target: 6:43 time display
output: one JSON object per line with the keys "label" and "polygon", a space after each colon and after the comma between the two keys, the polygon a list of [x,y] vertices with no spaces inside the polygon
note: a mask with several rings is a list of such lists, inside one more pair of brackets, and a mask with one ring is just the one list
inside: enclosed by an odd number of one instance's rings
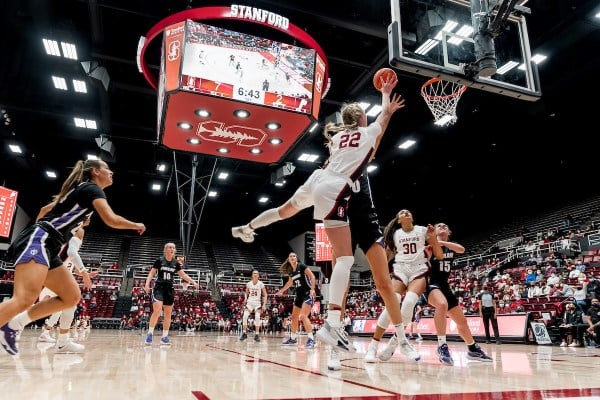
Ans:
{"label": "6:43 time display", "polygon": [[233,92],[233,99],[238,100],[259,104],[264,104],[264,91],[245,87],[241,86],[236,86]]}

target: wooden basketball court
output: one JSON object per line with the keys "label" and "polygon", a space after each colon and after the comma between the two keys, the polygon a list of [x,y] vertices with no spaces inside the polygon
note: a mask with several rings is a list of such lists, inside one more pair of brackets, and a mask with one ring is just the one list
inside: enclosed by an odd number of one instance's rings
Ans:
{"label": "wooden basketball court", "polygon": [[[237,336],[203,332],[192,334],[172,332],[170,347],[159,347],[160,332],[156,335],[154,346],[144,346],[141,331],[93,330],[86,337],[76,339],[87,347],[83,354],[54,354],[53,344],[37,342],[40,331],[28,329],[21,335],[19,356],[0,353],[0,398],[5,399],[230,399],[482,399],[600,399],[600,349],[516,344],[482,344],[482,348],[494,359],[493,364],[467,360],[463,342],[450,342],[449,346],[455,362],[455,366],[442,366],[437,359],[435,340],[415,344],[423,358],[418,362],[410,362],[397,352],[390,361],[367,364],[362,360],[370,339],[365,337],[353,337],[359,353],[342,355],[342,370],[333,372],[326,369],[329,347],[324,345],[312,350],[281,346],[283,336],[263,336],[260,343],[253,342],[251,334],[247,341],[240,342]],[[301,346],[306,342],[306,337],[300,337]]]}

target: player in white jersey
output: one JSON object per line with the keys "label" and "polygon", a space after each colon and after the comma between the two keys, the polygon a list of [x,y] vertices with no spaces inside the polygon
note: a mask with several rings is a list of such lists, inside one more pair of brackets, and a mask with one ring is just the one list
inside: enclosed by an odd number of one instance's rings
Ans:
{"label": "player in white jersey", "polygon": [[390,95],[397,83],[397,78],[391,77],[384,81],[382,87],[382,111],[374,122],[368,125],[366,113],[358,103],[351,103],[341,109],[343,125],[329,123],[325,128],[325,135],[328,139],[330,156],[324,167],[313,172],[304,184],[298,188],[291,198],[281,206],[265,211],[245,225],[232,228],[232,235],[248,243],[254,241],[254,230],[293,216],[303,209],[314,206],[313,218],[324,222],[326,232],[336,256],[335,266],[330,279],[328,317],[322,329],[317,332],[317,336],[323,341],[344,351],[356,351],[348,339],[341,322],[341,307],[349,280],[350,270],[354,263],[352,243],[347,213],[347,203],[352,190],[359,191],[358,186],[355,181],[360,177],[380,141],[393,113],[405,105],[399,94]]}
{"label": "player in white jersey", "polygon": [[[424,293],[427,284],[426,277],[429,271],[429,257],[431,253],[437,258],[443,257],[443,251],[437,239],[435,227],[431,225],[423,226],[413,224],[413,216],[409,210],[403,209],[398,212],[395,218],[388,223],[384,231],[384,237],[389,257],[393,255],[393,284],[397,293],[404,296],[401,306],[402,320],[410,323],[416,305],[420,296]],[[379,318],[374,336],[377,341],[382,337],[390,322],[389,313],[384,309]],[[397,338],[395,334],[379,356],[381,360],[386,361],[392,356],[397,346]],[[374,354],[365,359],[369,362],[374,361]]]}
{"label": "player in white jersey", "polygon": [[242,334],[240,337],[240,341],[247,339],[247,331],[248,319],[251,313],[254,312],[255,335],[254,339],[256,342],[260,342],[261,312],[262,308],[266,310],[267,293],[266,288],[263,282],[259,280],[259,274],[258,270],[253,270],[251,279],[246,285],[244,300],[244,306],[242,326]]}
{"label": "player in white jersey", "polygon": [[[69,332],[75,316],[76,305],[53,314],[47,318],[45,322],[38,340],[42,342],[56,342],[56,352],[63,353],[75,353],[82,352],[85,348],[83,345],[72,342],[69,335]],[[97,274],[93,273],[88,273],[79,254],[85,232],[83,228],[89,225],[90,216],[80,226],[72,230],[73,235],[66,246],[62,249],[59,255],[63,260],[69,271],[83,277],[84,288],[92,289],[92,284],[91,279]],[[39,302],[49,297],[53,297],[58,296],[53,291],[44,286],[39,297]],[[59,329],[58,340],[56,340],[49,334],[58,320],[59,322]]]}

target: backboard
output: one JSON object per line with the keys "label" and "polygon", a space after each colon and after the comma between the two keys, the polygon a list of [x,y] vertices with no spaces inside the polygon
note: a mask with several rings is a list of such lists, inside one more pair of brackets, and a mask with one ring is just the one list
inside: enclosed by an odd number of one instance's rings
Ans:
{"label": "backboard", "polygon": [[532,62],[525,16],[530,10],[517,4],[517,0],[479,0],[471,2],[467,0],[391,0],[392,21],[388,28],[390,65],[399,70],[428,77],[438,77],[470,87],[530,101],[539,100],[541,93],[536,64]]}

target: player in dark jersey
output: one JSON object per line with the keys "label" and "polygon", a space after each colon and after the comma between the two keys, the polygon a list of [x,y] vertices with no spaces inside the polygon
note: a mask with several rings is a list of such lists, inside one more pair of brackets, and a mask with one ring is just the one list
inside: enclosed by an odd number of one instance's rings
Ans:
{"label": "player in dark jersey", "polygon": [[[368,176],[365,171],[358,179],[360,190],[351,194],[348,204],[348,215],[351,233],[353,248],[360,247],[367,257],[377,289],[383,299],[392,321],[400,339],[400,349],[409,359],[418,360],[419,356],[406,339],[404,332],[406,326],[402,321],[400,306],[400,301],[395,292],[390,277],[383,236],[376,209],[373,202]],[[341,368],[337,353],[332,351],[331,357],[328,361],[328,369],[337,370]],[[375,343],[371,346],[379,345],[379,339],[375,339]]]}
{"label": "player in dark jersey", "polygon": [[444,254],[443,260],[439,260],[434,257],[430,260],[431,267],[425,295],[429,304],[435,307],[434,321],[438,340],[438,347],[437,352],[440,362],[445,365],[454,365],[446,341],[446,316],[450,317],[457,325],[458,333],[468,346],[467,358],[471,359],[490,362],[492,358],[488,356],[484,352],[474,340],[466,319],[456,297],[449,286],[449,277],[454,261],[455,253],[464,253],[465,249],[462,245],[448,241],[451,231],[445,223],[437,223],[435,226],[438,239]]}
{"label": "player in dark jersey", "polygon": [[303,326],[309,338],[304,348],[314,348],[316,344],[313,335],[312,325],[309,318],[316,294],[315,289],[316,280],[314,275],[310,269],[304,264],[299,262],[296,253],[292,252],[281,266],[279,271],[283,274],[288,275],[288,280],[285,284],[275,295],[280,296],[293,286],[296,292],[293,307],[291,319],[291,330],[290,337],[281,345],[297,345],[297,334],[299,326],[299,319],[302,320]]}
{"label": "player in dark jersey", "polygon": [[[70,239],[75,228],[81,225],[91,212],[95,211],[106,225],[116,229],[134,229],[141,235],[145,230],[144,224],[132,222],[114,213],[107,201],[103,189],[111,185],[113,173],[103,160],[79,160],[62,186],[60,191],[51,202],[42,208],[36,219],[36,223],[23,230],[12,243],[8,252],[9,258],[15,264],[15,276],[13,296],[10,300],[0,303],[0,343],[8,353],[13,355],[18,353],[16,342],[17,332],[31,322],[78,304],[81,294],[78,284],[59,256],[60,250]],[[41,287],[47,287],[58,295],[37,303],[31,307],[37,300]],[[27,314],[22,312],[29,308]]]}
{"label": "player in dark jersey", "polygon": [[168,335],[171,322],[172,311],[175,297],[174,284],[175,273],[189,284],[198,287],[198,284],[188,275],[183,270],[183,265],[175,258],[176,247],[174,243],[166,243],[164,247],[164,255],[156,259],[148,274],[145,284],[145,288],[146,293],[150,293],[150,283],[154,278],[154,285],[151,294],[153,305],[153,310],[150,319],[148,332],[145,341],[145,345],[152,345],[154,329],[162,310],[164,312],[163,325],[163,329],[161,341],[161,345],[171,345]]}

